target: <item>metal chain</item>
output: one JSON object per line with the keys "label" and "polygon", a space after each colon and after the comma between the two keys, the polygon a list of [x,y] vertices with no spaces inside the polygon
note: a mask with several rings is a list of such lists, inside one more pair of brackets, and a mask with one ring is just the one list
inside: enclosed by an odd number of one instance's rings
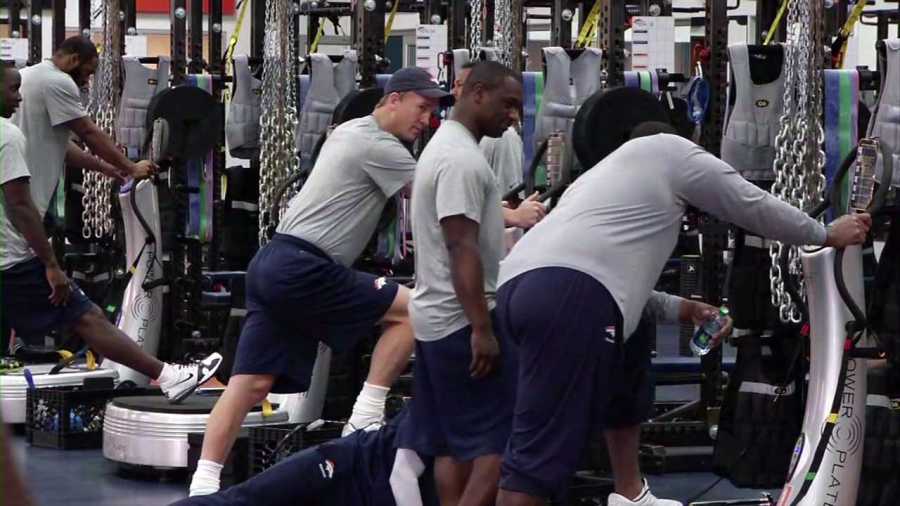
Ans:
{"label": "metal chain", "polygon": [[513,34],[512,5],[511,0],[496,0],[495,10],[494,37],[494,44],[497,49],[498,53],[499,62],[507,66],[511,66],[512,53],[515,49],[512,44]]}
{"label": "metal chain", "polygon": [[[120,0],[105,0],[99,8],[102,16],[103,43],[96,74],[92,80],[91,93],[91,101],[88,108],[96,125],[115,142],[121,73]],[[93,237],[97,239],[112,235],[115,226],[112,217],[112,187],[111,180],[103,175],[94,171],[83,171],[84,191],[82,202],[84,209],[82,214],[83,226],[82,234],[86,238]]]}
{"label": "metal chain", "polygon": [[[285,158],[283,180],[286,180],[292,176],[293,172],[300,169],[300,157],[296,149],[295,137],[299,121],[298,100],[298,87],[299,54],[297,44],[298,36],[296,32],[297,24],[293,22],[293,16],[289,16],[289,23],[288,66],[289,76],[287,82],[287,99],[285,115],[285,122],[292,135],[287,139],[287,143],[282,148],[282,154]],[[287,210],[292,197],[298,192],[301,184],[298,180],[287,189],[280,202],[279,218],[283,217]],[[300,8],[295,4],[291,3],[291,8]]]}
{"label": "metal chain", "polygon": [[[783,99],[783,113],[779,120],[779,132],[775,141],[776,155],[773,165],[775,180],[771,191],[776,197],[797,208],[807,210],[818,203],[824,189],[824,153],[822,149],[824,134],[821,120],[822,108],[822,32],[818,26],[822,13],[816,1],[798,0],[791,3],[788,18],[789,41],[785,46],[785,89]],[[784,282],[786,276],[795,276],[799,281],[800,294],[805,293],[799,251],[796,247],[788,247],[788,272],[782,272],[780,261],[785,245],[775,242],[769,247],[771,304],[779,309],[779,318],[784,322],[799,323],[803,317],[796,303],[785,289]]]}
{"label": "metal chain", "polygon": [[482,25],[483,7],[482,0],[471,0],[470,5],[470,23],[469,27],[470,31],[469,44],[470,53],[474,59],[476,56],[482,45]]}
{"label": "metal chain", "polygon": [[292,168],[298,167],[294,136],[296,121],[296,82],[293,69],[295,54],[291,41],[291,2],[287,0],[266,1],[265,16],[265,33],[260,125],[261,131],[259,207],[259,242],[262,247],[268,241],[267,230],[273,219],[271,206],[275,191],[279,188]]}

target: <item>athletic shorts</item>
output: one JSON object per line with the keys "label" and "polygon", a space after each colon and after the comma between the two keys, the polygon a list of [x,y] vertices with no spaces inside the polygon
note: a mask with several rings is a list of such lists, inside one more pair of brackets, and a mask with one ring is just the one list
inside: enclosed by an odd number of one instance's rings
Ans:
{"label": "athletic shorts", "polygon": [[495,334],[499,340],[500,356],[495,368],[486,378],[472,379],[469,370],[472,358],[471,347],[471,327],[467,326],[437,341],[417,341],[414,374],[413,401],[410,405],[410,420],[401,437],[400,447],[414,450],[421,455],[437,457],[450,456],[459,461],[470,461],[481,456],[503,454],[510,433],[517,371],[517,352],[510,342],[503,340],[498,332],[495,319]]}
{"label": "athletic shorts", "polygon": [[238,343],[233,374],[262,374],[276,376],[273,393],[291,393],[307,391],[320,340],[337,353],[341,353],[353,347],[361,338],[369,335],[391,306],[399,286],[370,274],[356,271],[335,262],[311,243],[288,235],[276,234],[270,243],[256,253],[248,268],[246,280],[247,314]]}
{"label": "athletic shorts", "polygon": [[46,278],[46,270],[39,258],[33,259],[20,263],[0,272],[0,318],[4,334],[2,340],[5,344],[8,337],[8,329],[14,329],[17,335],[25,339],[41,339],[53,330],[61,330],[73,324],[91,309],[94,305],[74,281],[70,280],[71,294],[67,304],[63,306],[54,306],[49,299],[51,289]]}
{"label": "athletic shorts", "polygon": [[621,337],[622,318],[616,302],[603,285],[589,275],[567,268],[550,267],[528,271],[502,285],[498,291],[496,312],[503,339],[514,341],[519,349],[519,371],[512,431],[502,464],[500,488],[544,498],[559,498],[579,464],[591,432],[596,429],[630,426],[645,420],[650,409],[649,346],[648,335],[623,345]]}

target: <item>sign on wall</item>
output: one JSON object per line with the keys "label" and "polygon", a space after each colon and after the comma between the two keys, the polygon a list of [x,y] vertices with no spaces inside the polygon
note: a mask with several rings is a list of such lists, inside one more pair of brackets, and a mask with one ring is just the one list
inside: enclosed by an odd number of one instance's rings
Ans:
{"label": "sign on wall", "polygon": [[439,74],[439,55],[447,50],[447,25],[419,25],[416,30],[416,66],[429,72],[436,81]]}
{"label": "sign on wall", "polygon": [[29,56],[28,38],[0,38],[0,59],[12,61],[27,61]]}
{"label": "sign on wall", "polygon": [[[138,13],[146,13],[169,14],[171,7],[171,0],[137,0],[136,5]],[[223,15],[233,15],[235,10],[235,0],[222,0],[223,10]],[[203,5],[203,11],[205,14],[209,12],[209,0],[204,0]]]}

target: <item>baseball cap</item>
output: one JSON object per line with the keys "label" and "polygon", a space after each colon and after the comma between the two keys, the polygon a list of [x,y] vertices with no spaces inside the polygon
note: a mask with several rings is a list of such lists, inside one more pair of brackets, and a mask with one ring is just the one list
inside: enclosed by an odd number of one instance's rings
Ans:
{"label": "baseball cap", "polygon": [[413,67],[407,67],[396,71],[391,77],[384,88],[385,95],[396,92],[405,92],[412,91],[424,97],[442,99],[452,95],[440,87],[438,83],[434,81],[429,73],[421,68]]}

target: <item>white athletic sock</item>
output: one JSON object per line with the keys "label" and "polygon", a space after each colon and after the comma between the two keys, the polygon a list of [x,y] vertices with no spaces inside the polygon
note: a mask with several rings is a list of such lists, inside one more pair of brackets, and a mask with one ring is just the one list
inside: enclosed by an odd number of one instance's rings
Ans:
{"label": "white athletic sock", "polygon": [[191,482],[189,496],[210,495],[219,491],[220,485],[220,475],[224,465],[213,461],[201,459],[199,461]]}
{"label": "white athletic sock", "polygon": [[177,378],[178,374],[177,370],[169,363],[164,363],[162,370],[158,378],[156,378],[159,384],[163,384],[168,383]]}
{"label": "white athletic sock", "polygon": [[351,432],[354,430],[364,429],[368,426],[381,421],[384,415],[385,404],[390,388],[376,385],[366,382],[363,387],[357,398],[350,418],[348,424],[352,426]]}

